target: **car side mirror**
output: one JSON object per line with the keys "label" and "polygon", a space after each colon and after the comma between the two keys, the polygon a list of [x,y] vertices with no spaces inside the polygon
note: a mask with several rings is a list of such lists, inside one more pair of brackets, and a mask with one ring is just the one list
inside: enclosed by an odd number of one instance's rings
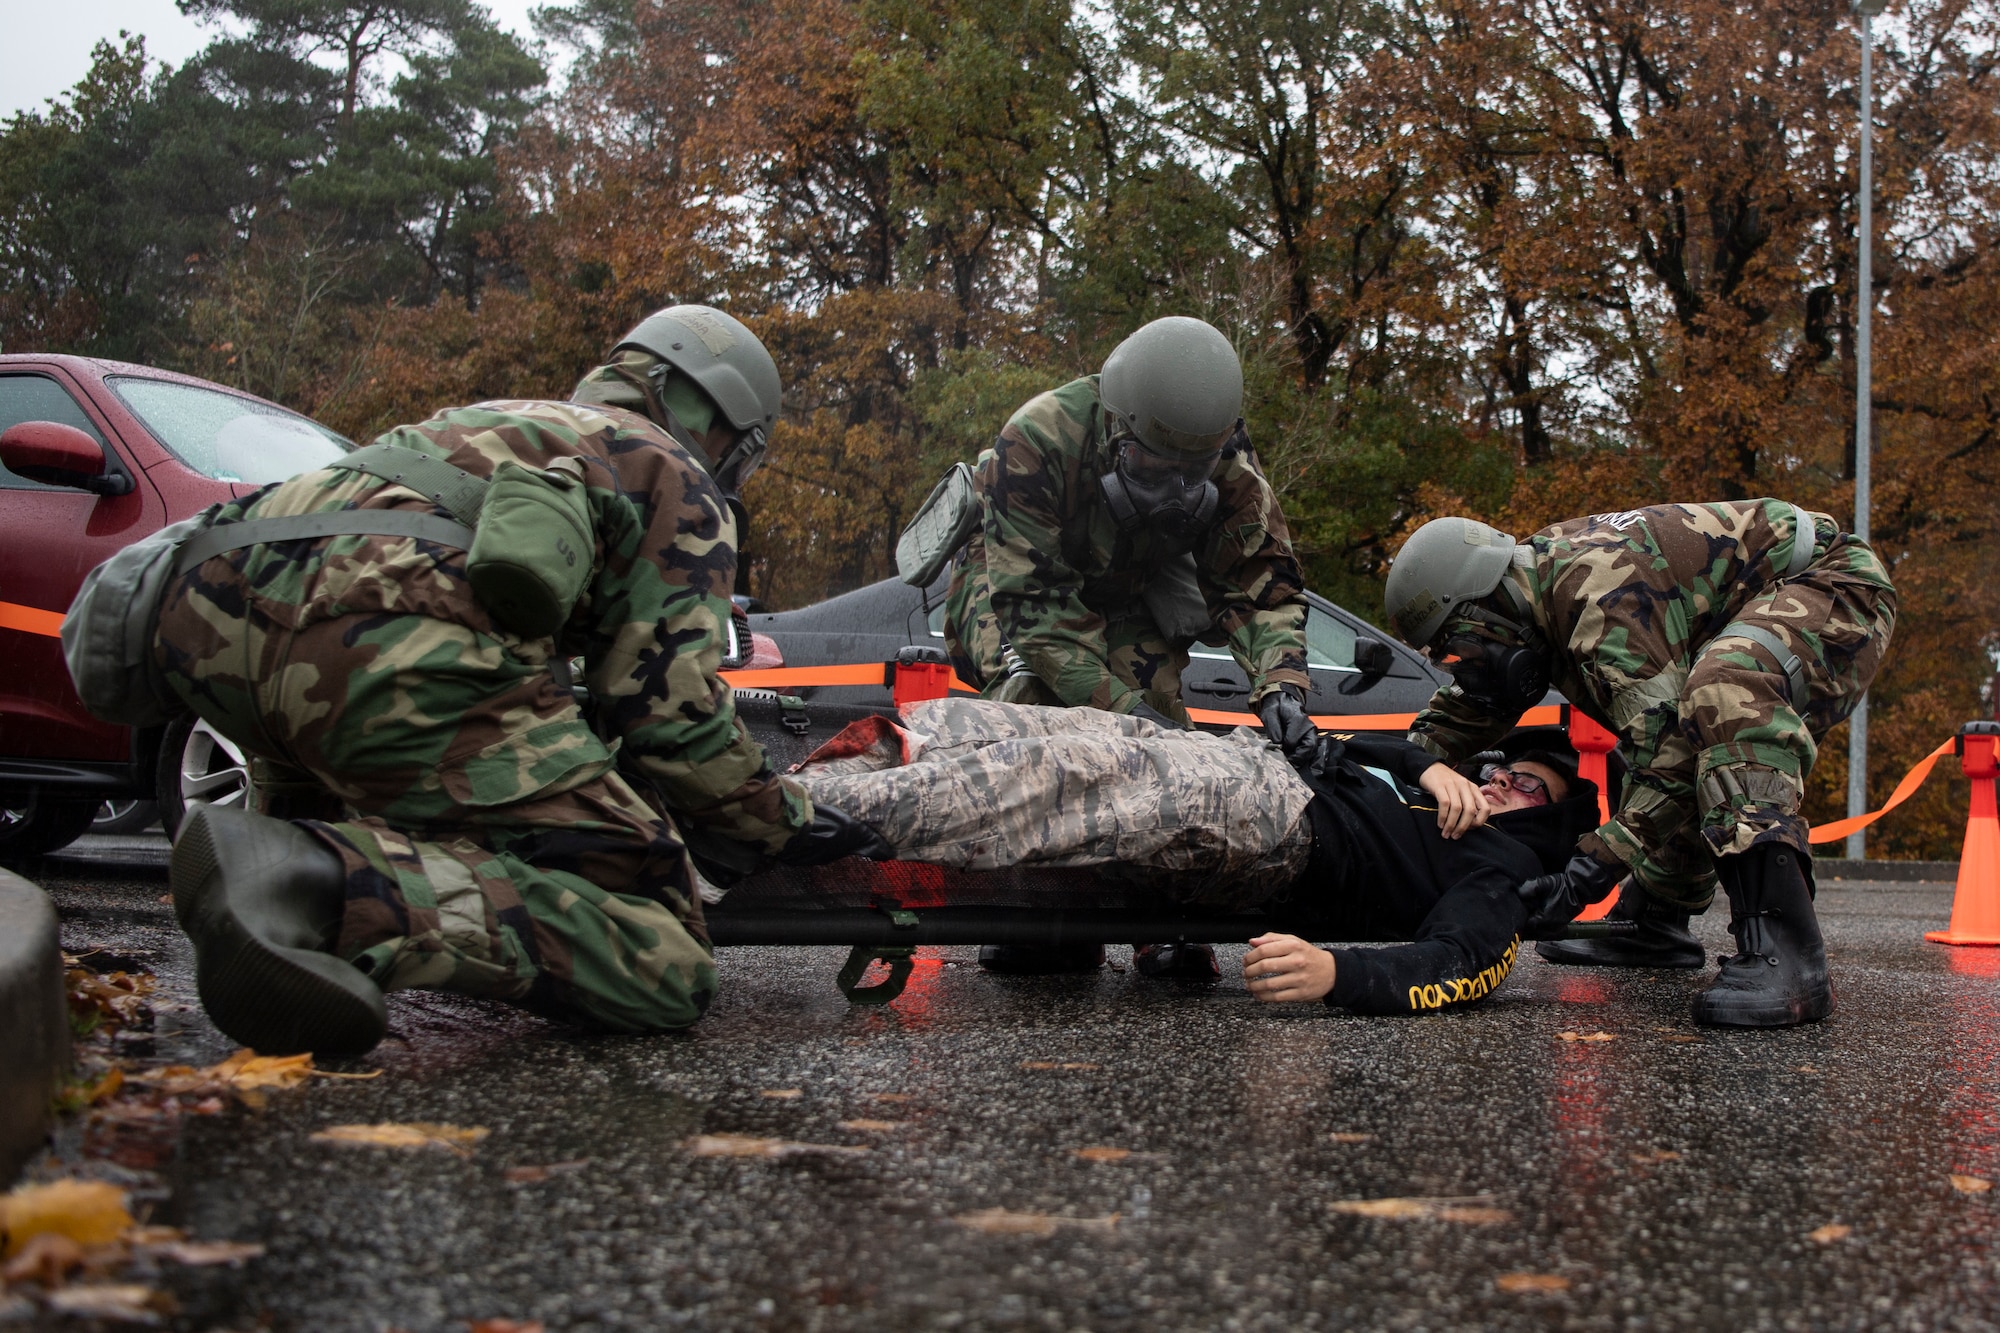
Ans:
{"label": "car side mirror", "polygon": [[121,472],[106,475],[106,456],[102,447],[89,434],[73,426],[45,420],[19,422],[0,434],[0,463],[19,475],[49,484],[79,488],[105,495],[122,495],[132,490],[132,480]]}
{"label": "car side mirror", "polygon": [[1377,638],[1362,636],[1354,641],[1354,666],[1365,677],[1373,678],[1385,675],[1394,667],[1395,655],[1393,649],[1385,642]]}

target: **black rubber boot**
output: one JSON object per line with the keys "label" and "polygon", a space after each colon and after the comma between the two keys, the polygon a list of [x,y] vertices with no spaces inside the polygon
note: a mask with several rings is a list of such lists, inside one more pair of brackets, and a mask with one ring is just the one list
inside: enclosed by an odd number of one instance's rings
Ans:
{"label": "black rubber boot", "polygon": [[1667,969],[1695,969],[1706,963],[1706,951],[1690,930],[1690,912],[1651,899],[1633,882],[1629,881],[1619,890],[1619,897],[1605,919],[1638,922],[1636,933],[1594,939],[1545,941],[1536,945],[1537,955],[1556,964]]}
{"label": "black rubber boot", "polygon": [[1133,945],[1134,968],[1142,977],[1209,982],[1219,981],[1220,973],[1213,949],[1206,944],[1182,942]]}
{"label": "black rubber boot", "polygon": [[1732,908],[1731,930],[1739,947],[1737,954],[1724,960],[1718,977],[1694,999],[1693,1014],[1696,1023],[1718,1026],[1779,1027],[1819,1021],[1833,1012],[1834,1002],[1822,938],[1813,907],[1808,858],[1787,845],[1766,842],[1744,853],[1718,858],[1716,867]]}
{"label": "black rubber boot", "polygon": [[1075,944],[1058,946],[1024,945],[981,946],[979,956],[980,968],[997,973],[1015,975],[1049,975],[1098,971],[1106,959],[1102,944]]}
{"label": "black rubber boot", "polygon": [[203,805],[189,812],[179,831],[169,866],[176,915],[195,948],[198,991],[206,1013],[226,1035],[263,1054],[357,1055],[374,1047],[386,1031],[383,993],[365,973],[332,955],[345,905],[344,871],[338,856],[302,828],[264,815]]}

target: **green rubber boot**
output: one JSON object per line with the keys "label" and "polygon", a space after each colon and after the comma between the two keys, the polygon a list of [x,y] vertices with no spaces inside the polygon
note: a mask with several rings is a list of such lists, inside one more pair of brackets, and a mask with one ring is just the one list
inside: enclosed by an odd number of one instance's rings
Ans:
{"label": "green rubber boot", "polygon": [[387,1028],[383,993],[362,971],[332,955],[345,905],[344,869],[337,855],[299,826],[253,813],[204,805],[192,809],[182,824],[170,860],[170,881],[177,918],[195,948],[198,991],[206,1013],[226,1035],[265,1055],[305,1052],[331,1057],[358,1055],[376,1046]]}

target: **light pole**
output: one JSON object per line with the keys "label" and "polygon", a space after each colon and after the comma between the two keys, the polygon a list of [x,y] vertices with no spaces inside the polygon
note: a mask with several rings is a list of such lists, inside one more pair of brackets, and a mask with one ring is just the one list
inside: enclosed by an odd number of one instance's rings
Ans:
{"label": "light pole", "polygon": [[[1887,0],[1853,0],[1853,8],[1859,16],[1861,37],[1858,262],[1856,304],[1856,446],[1853,533],[1864,541],[1870,540],[1872,379],[1871,316],[1872,312],[1872,19],[1885,11]],[[1867,810],[1867,697],[1864,692],[1851,715],[1847,807],[1849,818],[1861,815]],[[1865,858],[1865,831],[1857,830],[1846,839],[1846,855],[1853,860]]]}

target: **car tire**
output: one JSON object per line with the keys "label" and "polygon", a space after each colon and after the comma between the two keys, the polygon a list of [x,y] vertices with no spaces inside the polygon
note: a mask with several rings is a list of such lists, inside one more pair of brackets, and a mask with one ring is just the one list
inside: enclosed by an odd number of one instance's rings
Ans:
{"label": "car tire", "polygon": [[169,723],[161,743],[156,778],[160,821],[170,837],[175,835],[188,810],[197,805],[208,804],[250,809],[251,784],[247,759],[239,747],[198,718],[184,715]]}
{"label": "car tire", "polygon": [[161,821],[160,810],[155,802],[141,799],[119,798],[105,801],[99,808],[89,831],[94,834],[127,835],[142,832]]}
{"label": "car tire", "polygon": [[100,800],[55,797],[45,789],[31,789],[0,797],[0,861],[14,861],[47,853],[68,845],[89,830],[101,804]]}

